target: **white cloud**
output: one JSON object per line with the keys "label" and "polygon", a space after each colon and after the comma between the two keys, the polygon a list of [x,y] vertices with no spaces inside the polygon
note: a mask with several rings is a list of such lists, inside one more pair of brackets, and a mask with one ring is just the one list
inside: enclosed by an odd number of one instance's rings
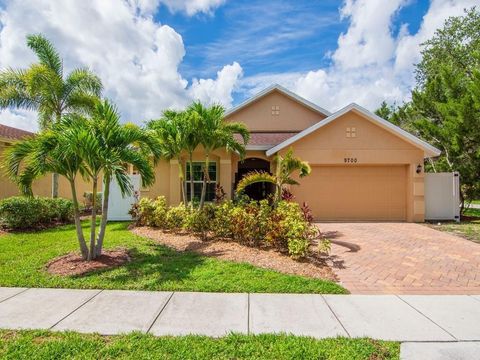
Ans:
{"label": "white cloud", "polygon": [[35,113],[31,111],[19,110],[6,109],[1,112],[0,117],[0,123],[9,126],[29,131],[36,132],[38,128],[37,118]]}
{"label": "white cloud", "polygon": [[392,23],[398,11],[409,2],[405,0],[346,0],[340,11],[341,16],[349,19],[350,23],[348,30],[339,36],[337,49],[332,53],[332,65],[303,73],[263,74],[244,78],[241,85],[251,94],[275,81],[325,108],[335,111],[351,102],[356,102],[372,110],[376,109],[382,101],[401,103],[409,98],[411,89],[414,85],[414,64],[420,60],[420,44],[432,36],[437,28],[441,27],[448,17],[463,14],[463,10],[478,4],[478,0],[432,0],[417,33],[413,34],[409,33],[407,24],[403,24],[396,38],[392,32]]}
{"label": "white cloud", "polygon": [[[77,66],[88,66],[101,77],[105,87],[104,95],[116,102],[122,113],[124,120],[139,122],[159,116],[162,110],[170,107],[179,108],[185,106],[192,98],[192,94],[207,94],[218,101],[228,106],[231,102],[231,93],[236,79],[242,68],[237,64],[229,65],[219,72],[216,80],[209,79],[195,81],[191,89],[188,85],[188,81],[182,77],[178,70],[185,53],[182,37],[169,26],[160,24],[152,18],[159,1],[131,0],[127,2],[119,0],[86,1],[66,0],[61,1],[49,0],[8,1],[0,14],[0,68],[10,67],[24,67],[35,61],[35,57],[25,44],[25,35],[31,33],[42,33],[52,40],[64,59],[66,72]],[[35,130],[35,117],[19,111],[14,117],[10,111],[3,111],[0,115],[0,122]],[[169,1],[169,5],[180,11],[182,7],[189,15],[199,11],[207,11],[220,1]]]}
{"label": "white cloud", "polygon": [[344,6],[341,10],[341,17],[350,19],[350,25],[348,31],[340,36],[338,40],[338,48],[332,56],[337,66],[346,69],[361,67],[374,64],[382,64],[390,60],[393,55],[395,47],[395,40],[391,35],[391,21],[396,12],[406,3],[406,0],[347,0]]}
{"label": "white cloud", "polygon": [[225,66],[222,70],[217,73],[217,77],[215,80],[211,79],[194,79],[190,88],[191,97],[196,100],[200,100],[202,102],[211,104],[218,103],[226,105],[230,107],[233,100],[231,94],[232,90],[235,86],[238,80],[242,75],[242,68],[236,61],[231,65]]}
{"label": "white cloud", "polygon": [[167,5],[171,11],[182,11],[186,12],[190,16],[195,14],[199,12],[210,14],[213,10],[222,5],[227,0],[162,0],[161,2]]}

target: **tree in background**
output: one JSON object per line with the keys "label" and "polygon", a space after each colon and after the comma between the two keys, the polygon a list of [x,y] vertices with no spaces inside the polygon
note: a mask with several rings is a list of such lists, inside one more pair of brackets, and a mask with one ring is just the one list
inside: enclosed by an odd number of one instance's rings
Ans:
{"label": "tree in background", "polygon": [[[64,77],[63,61],[51,42],[41,34],[27,35],[27,46],[33,50],[38,59],[38,63],[32,65],[27,69],[5,69],[0,72],[0,108],[14,108],[38,111],[40,129],[47,129],[60,120],[61,116],[68,113],[89,113],[92,109],[102,90],[101,80],[87,68],[77,68]],[[53,177],[52,196],[58,197],[58,174],[54,173]]]}
{"label": "tree in background", "polygon": [[423,44],[422,59],[416,66],[417,87],[412,91],[412,100],[397,108],[383,104],[375,113],[414,133],[442,150],[441,156],[429,165],[435,171],[458,171],[461,176],[462,186],[461,190],[462,200],[471,200],[480,197],[480,51],[480,12],[475,8],[466,11],[464,16],[452,17],[447,20],[442,28],[436,31],[434,36]]}

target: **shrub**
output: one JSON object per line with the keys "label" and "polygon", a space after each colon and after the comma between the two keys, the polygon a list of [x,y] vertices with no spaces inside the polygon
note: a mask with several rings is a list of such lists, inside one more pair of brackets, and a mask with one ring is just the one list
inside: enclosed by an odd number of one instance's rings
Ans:
{"label": "shrub", "polygon": [[152,205],[153,205],[154,210],[153,211],[153,226],[165,229],[167,228],[167,220],[166,220],[168,209],[166,198],[163,196],[159,196],[154,200]]}
{"label": "shrub", "polygon": [[38,229],[46,227],[59,222],[65,223],[73,221],[73,205],[72,201],[66,199],[56,198],[26,197],[10,197],[0,201],[0,222],[2,226],[13,230]]}
{"label": "shrub", "polygon": [[208,232],[210,228],[209,226],[211,219],[209,215],[209,210],[207,206],[203,209],[196,209],[189,212],[185,220],[184,226],[185,230],[191,231],[193,233],[199,236],[203,241],[207,240],[208,236]]}
{"label": "shrub", "polygon": [[318,232],[317,228],[306,220],[303,212],[299,205],[294,202],[280,201],[274,210],[269,222],[268,231],[266,238],[268,242],[282,251],[287,251],[293,257],[303,257],[308,253],[312,240],[318,236]]}
{"label": "shrub", "polygon": [[55,199],[45,198],[51,209],[53,217],[57,219],[57,221],[64,222],[64,223],[72,221],[74,216],[74,211],[73,202],[70,200],[62,198],[57,198]]}
{"label": "shrub", "polygon": [[[83,197],[83,210],[86,212],[91,212],[93,203],[93,193],[91,192],[84,192]],[[99,192],[96,197],[96,208],[98,213],[101,210],[102,206],[102,194],[103,193]]]}
{"label": "shrub", "polygon": [[154,212],[155,208],[153,199],[147,198],[142,198],[135,204],[134,204],[129,212],[136,221],[137,226],[154,226]]}
{"label": "shrub", "polygon": [[215,207],[213,217],[210,228],[214,237],[224,238],[233,237],[232,226],[232,212],[235,207],[232,201],[228,200],[221,203]]}
{"label": "shrub", "polygon": [[184,228],[186,220],[190,212],[189,208],[188,208],[183,204],[177,205],[179,206],[169,208],[166,214],[166,228],[173,230],[179,230]]}
{"label": "shrub", "polygon": [[231,215],[231,230],[233,239],[241,243],[245,243],[251,245],[256,244],[256,231],[257,227],[256,216],[257,212],[256,205],[253,201],[243,206],[242,205],[238,205],[232,210]]}

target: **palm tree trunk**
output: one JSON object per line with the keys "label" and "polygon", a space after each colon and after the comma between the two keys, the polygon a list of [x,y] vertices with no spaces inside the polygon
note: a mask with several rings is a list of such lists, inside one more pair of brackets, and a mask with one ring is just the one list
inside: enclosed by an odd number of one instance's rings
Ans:
{"label": "palm tree trunk", "polygon": [[209,154],[207,151],[205,155],[205,160],[204,171],[202,187],[201,194],[199,209],[203,209],[205,201],[206,192],[207,186],[208,183],[209,185],[209,172],[208,174],[209,166]]}
{"label": "palm tree trunk", "polygon": [[90,238],[90,245],[89,252],[87,260],[89,261],[95,259],[95,245],[96,235],[95,237],[96,229],[96,209],[97,205],[96,203],[97,191],[97,187],[98,179],[96,175],[93,179],[92,192],[92,208],[91,215]]}
{"label": "palm tree trunk", "polygon": [[193,153],[191,152],[190,151],[189,156],[190,164],[189,162],[190,174],[190,200],[191,208],[193,209],[194,192],[194,188],[193,169]]}
{"label": "palm tree trunk", "polygon": [[[52,178],[52,197],[54,198],[58,198],[59,180],[59,174],[57,173],[53,173]],[[61,110],[58,110],[56,113],[56,123],[58,123],[61,119]]]}
{"label": "palm tree trunk", "polygon": [[182,200],[185,206],[187,206],[186,189],[184,178],[184,174],[183,170],[182,161],[180,157],[178,159],[178,164],[179,176],[181,187],[181,192]]}
{"label": "palm tree trunk", "polygon": [[106,227],[108,220],[108,203],[109,199],[110,181],[110,176],[105,174],[104,182],[103,201],[102,210],[102,214],[100,228],[97,239],[96,252],[95,250],[96,258],[100,256],[102,252],[104,236],[105,236]]}
{"label": "palm tree trunk", "polygon": [[59,174],[57,173],[53,173],[52,176],[52,197],[54,198],[58,198],[59,179]]}
{"label": "palm tree trunk", "polygon": [[74,218],[76,229],[77,237],[79,244],[81,253],[84,260],[86,260],[88,256],[88,248],[84,236],[81,224],[80,217],[79,205],[76,192],[75,184],[74,180],[69,180],[71,188],[73,205],[74,207]]}

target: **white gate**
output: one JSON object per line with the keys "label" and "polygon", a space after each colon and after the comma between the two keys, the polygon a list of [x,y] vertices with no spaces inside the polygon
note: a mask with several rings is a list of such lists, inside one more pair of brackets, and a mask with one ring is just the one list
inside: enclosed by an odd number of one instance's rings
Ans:
{"label": "white gate", "polygon": [[132,206],[137,200],[134,194],[138,194],[140,189],[140,175],[130,175],[131,182],[133,186],[133,193],[129,196],[122,197],[121,191],[119,186],[115,179],[111,181],[110,188],[110,192],[108,206],[108,220],[119,221],[128,221],[132,219],[130,214],[128,213]]}
{"label": "white gate", "polygon": [[460,221],[460,186],[459,175],[456,171],[452,173],[425,173],[425,220],[451,220]]}

